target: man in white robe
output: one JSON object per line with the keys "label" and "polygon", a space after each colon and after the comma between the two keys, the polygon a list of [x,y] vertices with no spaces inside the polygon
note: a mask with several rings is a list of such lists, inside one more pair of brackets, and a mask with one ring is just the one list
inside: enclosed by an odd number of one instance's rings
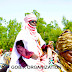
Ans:
{"label": "man in white robe", "polygon": [[[25,28],[19,32],[19,33],[15,41],[12,53],[11,59],[10,66],[8,70],[10,70],[12,72],[47,72],[47,69],[43,69],[43,68],[45,65],[49,65],[48,64],[47,54],[42,53],[45,52],[47,52],[48,44],[47,46],[45,42],[41,37],[39,33],[38,33],[36,29],[37,19],[35,15],[31,13],[32,14],[27,15],[24,19],[24,20],[26,24]],[[39,67],[40,66],[40,68],[36,68]]]}

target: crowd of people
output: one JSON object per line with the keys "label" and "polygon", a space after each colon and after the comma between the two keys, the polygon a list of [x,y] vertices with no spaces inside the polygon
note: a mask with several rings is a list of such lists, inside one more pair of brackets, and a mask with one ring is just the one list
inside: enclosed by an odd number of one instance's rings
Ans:
{"label": "crowd of people", "polygon": [[16,38],[15,42],[14,43],[13,49],[11,53],[11,60],[10,60],[8,65],[9,65],[7,69],[6,68],[6,72],[52,72],[51,68],[52,69],[55,69],[56,71],[53,70],[53,72],[72,72],[72,34],[70,30],[67,30],[59,36],[57,41],[56,44],[56,50],[54,50],[53,43],[53,41],[49,41],[49,43],[50,44],[46,45],[46,42],[45,42],[37,31],[36,27],[37,25],[37,20],[36,16],[32,13],[27,15],[26,16],[24,19],[25,23],[26,23],[24,28],[20,31]]}
{"label": "crowd of people", "polygon": [[11,59],[11,55],[12,49],[11,47],[9,51],[8,51],[5,49],[6,50],[0,49],[0,72],[5,72],[9,66],[9,64]]}

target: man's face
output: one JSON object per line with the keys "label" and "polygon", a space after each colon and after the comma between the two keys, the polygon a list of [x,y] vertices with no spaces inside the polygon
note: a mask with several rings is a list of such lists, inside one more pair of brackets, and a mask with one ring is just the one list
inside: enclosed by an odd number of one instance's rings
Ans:
{"label": "man's face", "polygon": [[30,23],[29,24],[33,26],[36,26],[37,21],[36,20],[32,20],[28,22]]}
{"label": "man's face", "polygon": [[72,63],[72,50],[70,51],[62,52],[61,55],[65,60],[71,63]]}

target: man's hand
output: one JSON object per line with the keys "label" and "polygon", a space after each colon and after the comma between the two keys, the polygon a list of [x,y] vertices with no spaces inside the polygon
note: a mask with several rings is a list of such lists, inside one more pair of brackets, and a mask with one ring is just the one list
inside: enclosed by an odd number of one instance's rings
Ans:
{"label": "man's hand", "polygon": [[45,43],[41,48],[43,52],[43,54],[46,54],[48,46],[49,45],[45,45]]}
{"label": "man's hand", "polygon": [[38,58],[39,57],[35,54],[34,54],[30,57],[33,59],[37,60]]}

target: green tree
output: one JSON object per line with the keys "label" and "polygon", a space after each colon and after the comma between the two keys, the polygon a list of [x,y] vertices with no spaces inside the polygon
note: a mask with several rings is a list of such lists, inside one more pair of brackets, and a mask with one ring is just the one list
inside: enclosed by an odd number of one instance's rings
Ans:
{"label": "green tree", "polygon": [[66,17],[63,17],[62,22],[64,26],[63,30],[64,28],[64,30],[69,29],[72,31],[72,21],[67,20]]}
{"label": "green tree", "polygon": [[7,31],[8,37],[7,35],[8,39],[8,43],[7,41],[8,48],[13,48],[14,42],[18,33],[20,32],[22,23],[18,23],[16,19],[12,20],[10,20],[7,26]]}
{"label": "green tree", "polygon": [[62,32],[63,32],[59,26],[58,25],[56,21],[51,21],[51,23],[49,24],[47,24],[45,31],[44,39],[46,42],[47,45],[49,42],[50,41],[54,41],[54,45],[53,43],[55,49],[55,47],[57,39]]}
{"label": "green tree", "polygon": [[[6,20],[1,17],[0,18],[0,48],[1,48],[9,50],[9,48],[12,48],[17,35],[20,31],[21,29],[22,23],[20,22],[19,24],[16,19],[12,20],[8,21],[10,22],[6,22]],[[50,41],[54,41],[54,48],[57,40],[57,39],[62,32],[63,32],[60,27],[59,27],[57,22],[55,21],[57,20],[51,21],[48,25],[44,20],[44,19],[40,17],[40,12],[39,14],[36,10],[32,10],[34,11],[30,13],[34,13],[36,15],[37,19],[37,28],[38,34],[39,32],[42,38],[43,38],[47,45],[49,42]],[[66,29],[70,29],[72,32],[72,22],[68,20],[67,21],[65,17],[64,16],[62,22],[65,27],[63,28]],[[25,13],[25,17],[27,14],[31,14],[29,13]]]}
{"label": "green tree", "polygon": [[0,50],[1,48],[4,49],[7,47],[7,29],[4,25],[3,27],[3,23],[6,23],[5,18],[4,20],[1,16],[0,19]]}
{"label": "green tree", "polygon": [[[10,22],[6,22],[6,20],[1,17],[0,18],[0,48],[4,49],[9,50],[9,48],[13,48],[14,42],[18,33],[20,32],[22,23],[20,22],[19,24],[16,19],[12,20],[8,21]],[[6,26],[3,26],[4,25]]]}

